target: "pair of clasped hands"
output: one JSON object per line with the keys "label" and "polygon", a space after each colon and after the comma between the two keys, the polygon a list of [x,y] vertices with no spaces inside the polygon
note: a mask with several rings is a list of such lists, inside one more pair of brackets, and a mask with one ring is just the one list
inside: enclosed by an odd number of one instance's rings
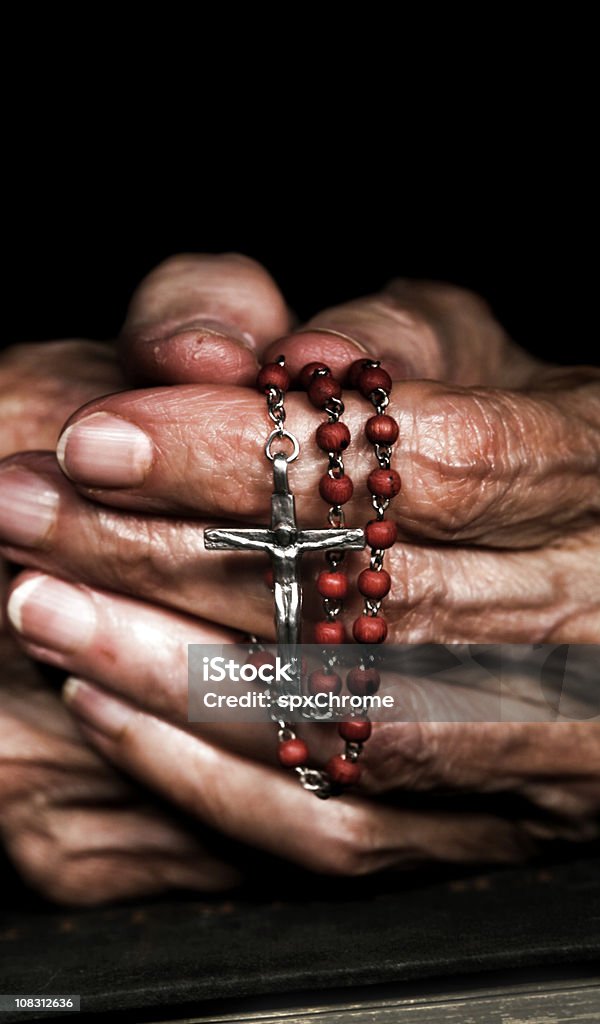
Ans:
{"label": "pair of clasped hands", "polygon": [[[400,538],[385,562],[394,582],[385,606],[390,642],[531,642],[600,643],[600,371],[587,367],[567,369],[538,361],[512,343],[480,298],[449,285],[396,280],[377,294],[326,310],[299,328],[266,270],[246,256],[183,254],[164,261],[141,283],[132,300],[121,336],[114,346],[75,339],[7,348],[1,358],[0,554],[5,558],[0,721],[0,829],[5,849],[24,878],[47,897],[64,903],[89,904],[182,888],[208,892],[232,887],[244,878],[248,845],[324,874],[354,875],[430,862],[507,863],[535,855],[551,840],[585,841],[597,837],[600,802],[600,727],[594,722],[428,723],[426,689],[407,680],[403,693],[412,722],[377,724],[362,756],[363,778],[357,790],[336,800],[318,801],[276,763],[276,734],[271,725],[190,725],[187,720],[187,643],[223,643],[247,633],[273,638],[272,601],[255,554],[205,552],[202,531],[208,525],[267,522],[272,481],[262,448],[270,424],[254,382],[259,365],[283,353],[292,376],[308,361],[324,359],[336,374],[362,355],[380,359],[395,380],[390,411],[401,429],[393,460],[404,485],[393,506]],[[324,526],[324,506],[317,491],[324,460],[313,439],[322,414],[294,390],[287,397],[288,423],[300,440],[302,456],[291,469],[301,526]],[[373,515],[364,483],[373,461],[362,431],[370,406],[357,392],[345,392],[346,418],[354,439],[345,462],[356,483],[350,523],[361,526]],[[341,749],[335,726],[313,724],[302,728],[317,766]],[[62,698],[39,670],[40,660],[65,671],[71,677]],[[464,794],[480,795],[466,809],[457,805]],[[351,580],[365,555],[350,558]],[[345,611],[350,622],[359,607],[355,598]],[[321,616],[306,596],[307,618]],[[515,795],[513,813],[507,812],[506,793]]]}

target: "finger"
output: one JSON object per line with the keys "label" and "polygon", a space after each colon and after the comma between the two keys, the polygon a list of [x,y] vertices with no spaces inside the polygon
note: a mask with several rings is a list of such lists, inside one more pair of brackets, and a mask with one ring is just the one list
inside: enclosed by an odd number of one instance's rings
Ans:
{"label": "finger", "polygon": [[430,378],[463,384],[489,384],[497,386],[519,386],[531,377],[537,362],[511,341],[483,299],[471,292],[448,284],[398,279],[391,282],[377,294],[358,299],[320,312],[298,331],[266,349],[264,358],[269,361],[282,353],[293,376],[311,361],[324,361],[341,379],[352,362],[365,354],[381,361],[393,379]]}
{"label": "finger", "polygon": [[120,347],[128,375],[138,380],[171,384],[201,382],[211,383],[252,384],[255,378],[260,357],[266,344],[290,329],[290,316],[282,296],[268,272],[256,262],[238,254],[207,255],[188,253],[171,257],[160,264],[146,277],[134,294],[121,335]]}
{"label": "finger", "polygon": [[[420,791],[446,787],[488,793],[523,789],[531,784],[554,781],[593,782],[600,796],[600,727],[597,722],[544,723],[540,722],[468,722],[462,723],[422,722],[417,724],[381,723],[378,729],[378,753],[369,760],[373,788],[387,789],[396,785]],[[372,754],[366,746],[364,755],[367,759]]]}
{"label": "finger", "polygon": [[[264,584],[256,588],[256,558],[246,556],[235,567],[226,554],[214,561],[204,547],[201,522],[185,522],[153,516],[149,519],[113,512],[80,498],[64,478],[50,453],[27,453],[6,464],[5,476],[0,473],[0,487],[5,484],[0,500],[0,537],[12,543],[1,548],[3,555],[18,564],[28,564],[63,577],[139,596],[203,616],[201,604],[209,620],[227,622],[232,608],[246,632],[250,618],[259,621],[267,633],[273,629],[272,595]],[[268,567],[259,560],[259,572]]]}
{"label": "finger", "polygon": [[152,893],[176,886],[214,891],[237,883],[239,876],[236,870],[210,851],[210,846],[158,807],[152,807],[135,785],[114,770],[98,752],[82,742],[81,731],[54,691],[26,683],[21,675],[4,680],[0,718],[0,836],[19,873],[37,890],[57,902],[88,904]]}
{"label": "finger", "polygon": [[208,892],[222,891],[240,883],[238,870],[211,854],[200,841],[170,820],[165,813],[154,808],[60,805],[60,798],[49,796],[41,810],[39,804],[35,818],[28,816],[26,808],[18,817],[2,823],[2,836],[5,848],[24,880],[51,901],[67,904],[87,906],[144,896],[179,888]]}
{"label": "finger", "polygon": [[[600,511],[600,382],[588,381],[575,388],[526,394],[485,388],[449,386],[428,380],[397,384],[392,394],[394,415],[401,435],[393,457],[404,484],[393,506],[400,527],[407,535],[445,541],[466,541],[498,546],[533,546],[561,535],[568,524],[579,527],[598,522]],[[262,451],[267,419],[260,396],[241,389],[204,389],[192,387],[121,393],[92,403],[75,415],[59,440],[57,455],[64,472],[77,483],[93,489],[91,497],[123,507],[234,517],[268,516],[271,484]],[[323,508],[317,485],[324,466],[313,435],[321,417],[296,395],[289,395],[288,420],[300,442],[302,457],[294,467],[294,486],[307,521],[322,522]],[[357,483],[351,514],[359,522],[369,519],[370,501],[364,481],[372,468],[372,453],[362,435],[365,411],[362,401],[350,395],[345,418],[356,442],[348,452],[347,470]]]}
{"label": "finger", "polygon": [[[424,720],[419,723],[375,724],[373,736],[363,753],[364,780],[361,784],[367,791],[384,792],[400,789],[423,792],[432,789],[488,792],[516,791],[556,815],[572,819],[589,818],[600,803],[600,728],[594,723],[570,723],[559,726],[505,723],[449,724]],[[114,623],[122,621],[122,633],[128,635],[134,621],[127,618],[127,603],[113,599],[109,616],[109,595],[93,594],[98,622],[87,651],[72,652],[39,650],[39,656],[70,671],[71,666],[91,665],[97,680],[103,677],[146,709],[164,710],[169,719],[184,722],[186,685],[180,656],[161,659],[160,650],[167,637],[177,635],[177,618],[170,615],[167,633],[157,635],[155,648],[148,642],[160,625],[160,611],[138,607],[138,635],[149,651],[123,650],[123,637],[115,635]],[[257,725],[202,724],[203,738],[249,756],[274,762],[275,737],[272,731]],[[302,732],[316,764],[323,765],[340,745],[332,730],[322,725],[304,726]],[[97,771],[90,752],[80,748],[83,759],[76,776],[85,791]],[[1,750],[10,759],[11,741],[18,756],[28,745],[13,724],[2,739]],[[43,745],[36,744],[36,763],[30,767],[47,779],[48,771],[44,766]],[[408,702],[419,708],[418,686],[409,687]],[[67,764],[73,761],[73,744],[69,745],[61,759]],[[205,635],[199,631],[181,636],[194,642]],[[54,597],[55,622],[64,605]],[[579,820],[575,830],[587,836],[584,820]],[[27,618],[33,611],[21,605],[21,617]],[[44,710],[31,708],[35,722]],[[36,776],[27,775],[29,790]],[[135,670],[136,654],[140,666]]]}
{"label": "finger", "polygon": [[430,860],[453,861],[510,861],[524,857],[533,848],[525,829],[514,823],[498,820],[489,815],[460,815],[404,812],[353,797],[319,802],[286,774],[214,748],[211,744],[141,711],[82,680],[71,680],[64,691],[69,707],[82,719],[85,734],[109,759],[208,825],[235,839],[325,874],[358,875],[388,867]]}
{"label": "finger", "polygon": [[20,814],[29,793],[40,792],[61,792],[65,802],[75,802],[85,794],[104,804],[132,801],[136,790],[105,764],[95,751],[82,743],[79,731],[64,709],[57,694],[52,690],[25,683],[17,676],[3,681],[0,723],[0,825],[10,821],[14,812]]}
{"label": "finger", "polygon": [[[188,644],[217,645],[240,643],[242,639],[239,634],[188,615],[178,614],[162,607],[27,570],[12,581],[8,599],[8,616],[26,651],[35,657],[75,674],[92,678],[162,717],[184,725],[188,718]],[[34,715],[39,717],[40,709],[35,708]]]}
{"label": "finger", "polygon": [[[4,511],[0,519],[0,552],[12,561],[69,579],[160,603],[230,627],[270,638],[273,634],[273,599],[261,575],[268,564],[252,553],[210,552],[203,546],[202,527],[208,523],[120,513],[82,499],[68,484],[49,454],[30,453],[8,463],[0,474],[0,497]],[[385,605],[391,642],[548,642],[595,643],[600,639],[600,587],[595,563],[600,555],[600,530],[580,531],[571,542],[516,552],[398,542],[389,552],[387,563],[393,584]],[[307,624],[321,617],[320,600],[312,581],[320,567],[306,557],[304,614]],[[346,564],[352,580],[367,562],[364,553],[352,553]],[[345,606],[349,622],[359,608],[359,597],[354,589]]]}
{"label": "finger", "polygon": [[[242,639],[239,635],[206,622],[142,602],[37,573],[24,572],[12,582],[8,603],[8,615],[26,653],[36,659],[59,667],[69,673],[94,680],[151,712],[227,747],[272,764],[277,764],[277,741],[270,722],[232,723],[226,720],[199,724],[188,723],[188,644],[232,644]],[[339,748],[338,732],[317,727],[308,730],[315,735],[311,747],[319,763],[324,764]]]}
{"label": "finger", "polygon": [[[528,692],[514,696],[515,725],[486,720],[486,714],[497,714],[497,692],[464,690],[457,686],[403,678],[401,714],[407,723],[376,723],[373,741],[366,748],[367,786],[453,787],[499,789],[514,785],[515,779],[529,783],[561,777],[600,779],[600,726],[594,723],[544,724],[537,719],[533,728],[520,719],[527,711]],[[26,571],[13,582],[8,605],[9,616],[31,655],[108,687],[142,708],[184,727],[188,728],[188,644],[233,643],[235,635],[207,623],[140,602]],[[201,724],[203,735],[232,749],[275,763],[275,743],[271,727],[253,724],[233,726],[225,721]],[[317,726],[309,730],[311,753],[322,766],[335,751],[336,731]],[[466,699],[466,719],[459,732],[438,720],[445,715],[450,724]],[[503,711],[509,715],[511,695],[504,690]],[[384,777],[378,764],[385,765]]]}
{"label": "finger", "polygon": [[[549,783],[596,783],[596,798],[600,801],[600,727],[577,723],[543,726],[542,720],[555,716],[551,707],[529,707],[531,685],[514,692],[502,691],[502,716],[515,715],[515,724],[495,723],[499,701],[496,683],[489,688],[462,687],[460,680],[444,682],[404,677],[388,692],[385,673],[382,692],[395,693],[396,713],[407,721],[376,723],[363,757],[365,790],[376,791],[404,788],[425,790],[434,788],[493,791],[518,788],[525,792]],[[188,644],[233,643],[235,636],[212,625],[147,604],[27,571],[19,576],[12,586],[8,607],[10,619],[31,656],[98,683],[143,709],[225,748],[276,765],[277,739],[271,723],[230,723],[225,716],[211,723],[188,723]],[[302,737],[308,743],[312,761],[321,767],[340,749],[336,727],[307,723],[302,726]],[[535,726],[528,729],[525,716],[532,715]],[[463,720],[459,729],[447,724]],[[31,711],[39,719],[40,707]]]}

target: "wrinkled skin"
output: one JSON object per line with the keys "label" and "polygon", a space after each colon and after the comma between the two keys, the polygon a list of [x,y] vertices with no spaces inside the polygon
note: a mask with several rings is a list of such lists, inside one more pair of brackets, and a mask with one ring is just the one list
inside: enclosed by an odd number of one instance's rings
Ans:
{"label": "wrinkled skin", "polygon": [[[480,299],[448,286],[395,282],[382,293],[323,313],[294,334],[286,306],[267,273],[246,258],[181,256],[159,266],[135,294],[121,341],[122,359],[139,382],[162,385],[94,400],[71,417],[58,449],[60,466],[52,454],[20,454],[3,463],[4,489],[35,476],[56,504],[56,517],[25,544],[14,523],[1,531],[4,555],[29,568],[11,587],[12,626],[24,650],[88,681],[69,691],[69,703],[90,743],[111,761],[211,827],[320,871],[355,874],[432,859],[471,861],[519,860],[553,837],[582,840],[596,836],[600,795],[600,736],[597,724],[381,724],[365,749],[363,793],[323,804],[302,791],[294,780],[274,767],[272,730],[213,726],[194,732],[186,725],[186,643],[231,640],[241,630],[272,636],[271,597],[260,581],[256,557],[204,552],[201,526],[266,518],[271,488],[259,454],[266,423],[263,400],[249,389],[259,363],[284,352],[292,373],[311,359],[324,358],[337,372],[366,351],[381,358],[395,379],[391,409],[401,428],[395,463],[404,481],[393,508],[402,534],[387,562],[394,584],[385,609],[392,641],[542,642],[600,642],[600,482],[600,374],[592,368],[560,369],[535,361],[511,343]],[[300,438],[304,457],[292,469],[303,526],[323,524],[323,507],[315,492],[324,461],[311,439],[321,415],[290,393],[287,421]],[[510,819],[496,812],[492,795],[485,810],[401,809],[401,792],[407,789],[428,792],[514,793],[523,799]],[[144,430],[136,466],[129,448],[105,459],[107,437],[96,436],[109,413]],[[346,417],[355,438],[345,463],[357,483],[373,464],[360,437],[367,404],[349,394]],[[326,726],[308,731],[316,763],[323,763],[340,743]],[[371,511],[358,486],[351,521],[362,523]],[[69,617],[66,600],[74,595],[84,603]],[[416,708],[425,699],[416,686],[407,691]],[[316,602],[306,599],[309,618],[319,614]]]}
{"label": "wrinkled skin", "polygon": [[90,904],[162,891],[166,888],[188,887],[212,891],[231,886],[240,878],[236,869],[219,861],[193,832],[179,825],[134,783],[129,783],[82,740],[81,732],[61,701],[39,677],[31,664],[5,635],[0,640],[3,669],[2,702],[0,717],[0,832],[7,851],[26,881],[50,899],[64,903]]}
{"label": "wrinkled skin", "polygon": [[[0,623],[0,656],[2,667],[0,714],[0,835],[6,850],[27,882],[50,899],[64,903],[89,904],[149,894],[171,887],[190,887],[210,891],[229,887],[240,878],[236,868],[220,861],[201,840],[198,830],[185,829],[139,786],[128,781],[89,746],[56,691],[52,689],[8,633],[4,618]],[[125,386],[112,348],[85,341],[72,340],[41,345],[17,345],[0,356],[0,443],[3,456],[21,448],[54,447],[60,428],[70,411],[93,396]],[[9,578],[0,564],[0,592],[5,596]]]}

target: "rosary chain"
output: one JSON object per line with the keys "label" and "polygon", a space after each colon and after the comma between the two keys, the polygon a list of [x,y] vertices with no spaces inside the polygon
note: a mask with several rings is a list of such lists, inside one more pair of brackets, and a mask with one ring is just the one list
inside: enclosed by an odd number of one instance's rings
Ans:
{"label": "rosary chain", "polygon": [[[376,523],[385,523],[385,514],[389,508],[392,497],[400,487],[400,479],[397,473],[391,469],[393,442],[397,439],[398,429],[397,423],[386,413],[390,401],[391,379],[387,373],[381,369],[378,360],[367,364],[369,370],[376,371],[375,377],[380,379],[369,392],[368,397],[377,414],[367,427],[372,423],[371,434],[367,428],[367,435],[372,444],[380,473],[375,472],[369,480],[384,478],[379,486],[369,487],[372,491],[372,505],[376,513]],[[387,628],[379,615],[386,588],[382,588],[376,595],[365,593],[363,615],[378,620],[378,626],[383,624],[381,640],[386,636]],[[370,557],[370,571],[382,575],[386,548],[372,546]],[[388,493],[380,493],[385,489]]]}
{"label": "rosary chain", "polygon": [[[370,568],[359,576],[359,588],[364,598],[364,614],[354,624],[354,638],[361,643],[379,642],[385,638],[385,621],[378,616],[384,594],[389,590],[389,576],[383,569],[385,550],[394,540],[385,517],[398,476],[391,468],[392,443],[397,435],[397,425],[385,412],[389,404],[390,378],[377,361],[359,360],[355,365],[357,387],[371,402],[378,414],[367,423],[367,437],[372,441],[379,469],[370,475],[368,483],[376,516],[366,527],[382,524],[383,530],[372,532],[373,540],[381,539],[381,545],[375,547],[371,541]],[[344,506],[353,493],[352,481],[345,473],[343,452],[350,442],[350,432],[341,419],[345,409],[340,386],[324,364],[309,364],[299,375],[313,405],[325,411],[327,418],[317,429],[317,445],[327,453],[328,464],[319,486],[321,496],[329,505],[327,518],[330,528],[340,529],[345,527]],[[344,752],[330,760],[325,770],[308,767],[308,747],[297,735],[292,723],[272,713],[278,732],[280,762],[295,771],[303,788],[324,799],[342,790],[344,786],[357,782],[361,771],[356,764],[372,727],[364,716],[340,723],[338,729],[345,742]],[[316,642],[323,645],[323,670],[310,674],[309,693],[338,692],[342,682],[333,670],[340,664],[334,645],[345,642],[341,616],[348,578],[339,568],[344,558],[344,550],[326,551],[327,570],[320,573],[317,585],[322,598],[325,619],[316,625]],[[285,394],[290,382],[282,357],[260,370],[258,383],[267,400],[267,411],[274,428],[265,445],[265,455],[273,462],[272,441],[285,438],[292,442],[293,451],[286,461],[293,461],[300,451],[297,439],[285,429]],[[347,684],[351,693],[371,692],[379,686],[379,677],[372,654],[365,653],[359,668],[348,673]],[[376,430],[369,427],[379,419],[383,421]],[[368,679],[360,673],[370,673]],[[368,685],[369,691],[359,689]],[[373,640],[373,626],[377,634]]]}

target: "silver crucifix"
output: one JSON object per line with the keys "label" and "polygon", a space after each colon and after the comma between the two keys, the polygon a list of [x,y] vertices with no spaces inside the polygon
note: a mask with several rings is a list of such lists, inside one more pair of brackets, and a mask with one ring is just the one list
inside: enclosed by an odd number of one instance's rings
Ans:
{"label": "silver crucifix", "polygon": [[289,489],[288,478],[288,462],[296,457],[278,453],[272,456],[274,485],[271,503],[271,526],[227,529],[210,529],[204,531],[204,544],[207,549],[226,550],[256,550],[270,554],[273,570],[276,635],[280,655],[284,660],[295,659],[295,648],[300,641],[301,613],[300,559],[305,552],[365,548],[364,530],[343,528],[312,530],[298,530],[296,519],[294,498]]}

